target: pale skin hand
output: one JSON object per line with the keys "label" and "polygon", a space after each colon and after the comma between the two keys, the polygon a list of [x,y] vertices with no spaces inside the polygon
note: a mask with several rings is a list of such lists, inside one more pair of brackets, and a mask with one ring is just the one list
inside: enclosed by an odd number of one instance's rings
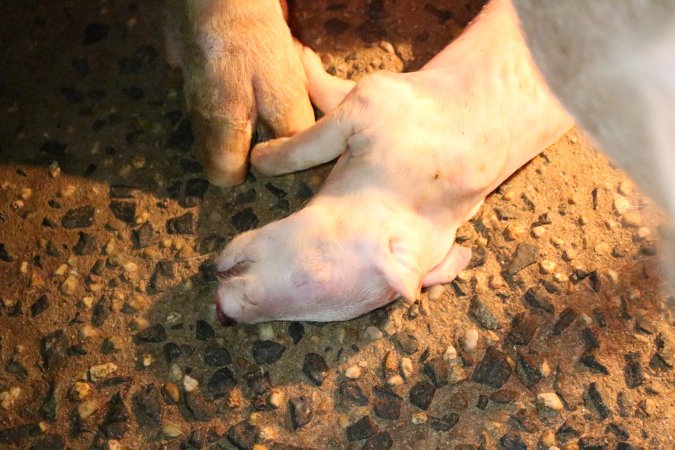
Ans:
{"label": "pale skin hand", "polygon": [[[329,161],[346,151],[353,157],[366,158],[382,172],[382,188],[404,176],[406,164],[420,164],[421,159],[434,158],[433,166],[456,172],[452,198],[434,199],[431,193],[428,208],[453,208],[443,213],[454,218],[458,226],[487,195],[509,176],[572,126],[572,121],[551,95],[533,65],[518,27],[514,10],[508,1],[492,1],[461,37],[447,47],[418,72],[405,74],[391,74],[367,77],[357,84],[325,74],[317,56],[307,48],[303,50],[303,61],[308,79],[310,98],[327,115],[310,128],[291,138],[279,139],[256,145],[251,156],[252,165],[265,174],[277,175],[300,170]],[[420,189],[439,189],[430,182],[428,186],[410,187]]]}

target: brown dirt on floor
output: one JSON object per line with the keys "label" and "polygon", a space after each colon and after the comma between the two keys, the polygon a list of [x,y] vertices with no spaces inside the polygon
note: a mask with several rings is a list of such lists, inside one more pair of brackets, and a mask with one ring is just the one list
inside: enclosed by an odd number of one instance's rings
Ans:
{"label": "brown dirt on floor", "polygon": [[[191,139],[183,112],[180,77],[163,63],[159,2],[6,2],[0,23],[0,51],[5,65],[0,76],[0,239],[0,448],[210,448],[248,447],[255,440],[261,448],[381,448],[410,449],[536,448],[548,432],[560,448],[672,448],[675,437],[672,319],[663,305],[673,301],[661,288],[654,254],[668,233],[661,214],[574,129],[491,194],[475,220],[459,229],[458,241],[474,250],[474,264],[433,300],[426,295],[410,309],[398,303],[346,323],[220,327],[214,315],[210,260],[240,228],[274,221],[298,209],[330,172],[329,166],[276,179],[253,174],[244,185],[227,190],[205,185],[190,147]],[[330,72],[355,79],[377,69],[415,70],[457,34],[479,10],[482,2],[378,0],[296,2],[295,22],[304,41],[321,52]],[[263,337],[286,349],[276,362],[257,365],[252,351]],[[289,404],[304,396],[311,407],[311,421],[294,430]],[[536,401],[538,393],[556,393],[564,404],[561,411],[551,411]],[[412,371],[390,390],[382,388],[400,369],[402,359],[409,358]],[[115,372],[92,381],[92,366],[114,362]],[[464,334],[470,328],[478,331],[477,348],[464,351]],[[168,382],[177,384],[180,398],[176,406],[164,395]],[[84,399],[74,398],[73,387],[80,380],[90,390]],[[200,382],[196,390],[185,394],[183,374]],[[345,371],[356,365],[362,373],[355,382],[346,382]],[[375,325],[385,336],[373,341],[367,337],[366,328]],[[448,345],[457,348],[458,359],[443,361]],[[181,234],[170,233],[173,218],[182,218]],[[178,437],[166,437],[167,425],[182,431]],[[512,265],[515,258],[530,264],[517,272]],[[325,377],[319,387],[306,374]],[[359,430],[347,427],[367,415]],[[364,401],[347,396],[360,388]]]}

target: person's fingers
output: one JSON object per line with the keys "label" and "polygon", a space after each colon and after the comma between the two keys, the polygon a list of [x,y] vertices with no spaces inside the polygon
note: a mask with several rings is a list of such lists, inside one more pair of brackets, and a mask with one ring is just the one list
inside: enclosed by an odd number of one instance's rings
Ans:
{"label": "person's fingers", "polygon": [[329,74],[324,70],[320,57],[308,47],[304,47],[302,51],[302,60],[307,78],[307,85],[310,97],[313,103],[324,113],[328,113],[337,107],[344,99],[354,87],[356,83],[350,80],[345,80]]}
{"label": "person's fingers", "polygon": [[351,119],[339,109],[320,120],[313,126],[290,138],[281,138],[261,143],[255,146],[251,154],[251,161],[254,167],[262,173],[268,175],[280,175],[309,168],[329,161],[340,155],[347,147],[347,141],[354,131]]}

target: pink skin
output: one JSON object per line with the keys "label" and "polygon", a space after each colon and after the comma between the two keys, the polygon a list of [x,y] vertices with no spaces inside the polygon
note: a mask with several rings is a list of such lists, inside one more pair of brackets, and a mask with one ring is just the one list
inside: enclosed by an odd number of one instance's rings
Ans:
{"label": "pink skin", "polygon": [[182,68],[185,98],[195,140],[195,151],[200,157],[206,176],[211,183],[221,186],[231,186],[244,182],[248,169],[248,159],[252,136],[256,126],[263,124],[275,137],[290,136],[314,123],[314,113],[308,98],[303,68],[294,47],[293,37],[284,19],[286,12],[286,2],[277,0],[165,0],[167,58],[172,66]]}
{"label": "pink skin", "polygon": [[304,209],[284,219],[235,237],[217,261],[220,274],[217,303],[220,317],[250,323],[273,320],[333,321],[351,319],[388,303],[400,294],[408,304],[418,299],[421,287],[450,281],[469,263],[470,250],[453,244],[456,229],[476,212],[485,197],[507,177],[566,131],[573,123],[549,93],[533,66],[509,3],[499,0],[491,4],[465,33],[418,72],[406,74],[374,74],[355,84],[326,75],[317,56],[306,48],[302,55],[312,100],[327,115],[314,126],[290,138],[273,140],[255,147],[250,160],[263,174],[281,174],[299,170],[340,157],[325,185]]}

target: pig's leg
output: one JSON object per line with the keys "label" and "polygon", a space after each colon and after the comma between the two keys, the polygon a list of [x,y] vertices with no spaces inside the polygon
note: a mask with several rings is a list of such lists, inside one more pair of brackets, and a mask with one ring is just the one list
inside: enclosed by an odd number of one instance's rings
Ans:
{"label": "pig's leg", "polygon": [[457,275],[461,271],[467,266],[471,258],[472,253],[470,249],[457,245],[453,245],[448,253],[441,262],[428,273],[422,280],[422,285],[426,287],[438,284],[445,284],[451,282]]}
{"label": "pig's leg", "polygon": [[185,97],[195,139],[195,149],[201,158],[207,177],[212,183],[223,186],[231,186],[243,182],[246,176],[251,138],[255,125],[262,123],[270,127],[276,137],[290,136],[313,123],[314,117],[307,93],[305,75],[289,29],[284,19],[286,1],[272,0],[167,0],[170,30],[167,49],[171,63],[179,62],[183,69]]}
{"label": "pig's leg", "polygon": [[543,2],[536,0],[514,0],[523,30],[535,60],[553,91],[578,122],[607,154],[640,183],[643,188],[658,199],[675,215],[675,106],[675,1],[592,0],[568,0],[557,2]]}

